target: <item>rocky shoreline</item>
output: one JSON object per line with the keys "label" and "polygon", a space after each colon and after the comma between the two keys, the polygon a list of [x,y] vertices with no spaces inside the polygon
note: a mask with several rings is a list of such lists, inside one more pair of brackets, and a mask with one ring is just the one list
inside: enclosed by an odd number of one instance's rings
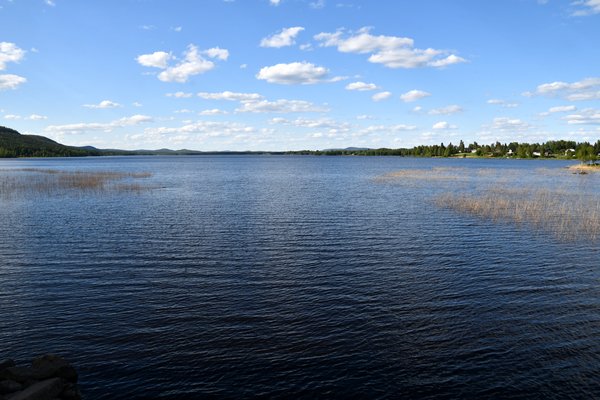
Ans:
{"label": "rocky shoreline", "polygon": [[13,360],[9,359],[0,362],[0,400],[81,400],[82,396],[77,385],[78,374],[74,367],[63,358],[52,354],[48,354],[36,358],[32,361],[31,366],[17,366]]}

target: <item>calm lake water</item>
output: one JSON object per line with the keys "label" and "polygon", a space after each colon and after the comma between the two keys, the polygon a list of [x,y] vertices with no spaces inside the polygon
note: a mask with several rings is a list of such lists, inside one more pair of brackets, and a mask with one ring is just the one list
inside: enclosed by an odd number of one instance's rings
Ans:
{"label": "calm lake water", "polygon": [[[199,157],[119,157],[72,159],[0,160],[0,169],[41,168],[89,171],[152,172],[143,182],[152,188],[140,192],[31,194],[0,199],[0,358],[12,357],[23,362],[48,351],[61,354],[78,366],[82,391],[88,399],[147,398],[252,397],[475,398],[600,398],[600,254],[598,241],[558,241],[553,235],[509,223],[496,223],[435,206],[440,183],[405,184],[377,180],[381,175],[405,168],[456,167],[470,169],[490,168],[527,171],[540,167],[558,171],[571,162],[545,161],[416,159],[388,157],[203,156]],[[597,177],[549,174],[546,181],[600,195]],[[515,185],[540,185],[540,176],[520,179]]]}

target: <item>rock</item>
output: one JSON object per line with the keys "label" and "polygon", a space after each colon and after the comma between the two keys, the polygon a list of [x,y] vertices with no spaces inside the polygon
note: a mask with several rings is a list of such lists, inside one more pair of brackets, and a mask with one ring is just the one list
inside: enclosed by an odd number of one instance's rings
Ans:
{"label": "rock", "polygon": [[13,366],[0,371],[0,379],[3,379],[15,381],[19,383],[30,383],[33,381],[40,380],[39,376],[33,368],[27,367],[23,367]]}
{"label": "rock", "polygon": [[62,392],[64,385],[62,379],[58,378],[53,378],[35,383],[24,390],[16,393],[8,397],[8,400],[50,400],[55,398]]}
{"label": "rock", "polygon": [[0,381],[0,395],[3,394],[7,394],[19,391],[23,388],[23,385],[15,381],[11,380],[2,380],[4,381]]}
{"label": "rock", "polygon": [[10,367],[14,367],[16,365],[14,361],[12,359],[8,359],[1,362],[0,363],[0,371]]}
{"label": "rock", "polygon": [[38,376],[42,379],[53,377],[59,377],[71,382],[76,383],[78,378],[75,368],[68,363],[65,359],[59,356],[51,354],[47,354],[37,358],[32,361],[32,366]]}
{"label": "rock", "polygon": [[60,394],[60,399],[65,400],[81,400],[82,398],[81,394],[77,386],[70,384],[68,384],[65,388]]}

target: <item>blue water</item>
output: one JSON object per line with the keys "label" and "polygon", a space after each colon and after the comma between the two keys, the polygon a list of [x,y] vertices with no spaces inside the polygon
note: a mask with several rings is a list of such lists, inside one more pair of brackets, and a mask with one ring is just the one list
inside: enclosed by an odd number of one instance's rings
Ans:
{"label": "blue water", "polygon": [[437,398],[600,398],[600,255],[597,241],[560,242],[553,235],[508,223],[497,223],[436,207],[433,200],[440,189],[437,182],[414,185],[379,181],[375,178],[402,168],[442,167],[527,169],[565,167],[560,161],[439,160],[386,157],[206,156],[200,157],[119,157],[70,159],[1,160],[0,169],[32,167],[70,170],[151,172],[147,191],[56,195],[32,194],[2,199],[0,215],[0,358],[12,357],[23,362],[48,351],[63,355],[78,367],[82,392],[90,399],[238,397]]}

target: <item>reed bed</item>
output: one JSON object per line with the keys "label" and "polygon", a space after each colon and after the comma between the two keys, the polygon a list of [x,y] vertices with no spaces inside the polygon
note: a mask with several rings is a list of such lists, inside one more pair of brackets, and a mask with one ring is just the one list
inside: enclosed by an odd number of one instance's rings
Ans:
{"label": "reed bed", "polygon": [[436,198],[436,204],[441,207],[447,208],[497,222],[512,222],[518,225],[523,225],[552,233],[558,238],[564,240],[572,240],[580,238],[594,240],[598,239],[600,235],[600,200],[590,196],[570,193],[563,191],[553,191],[546,189],[529,190],[525,189],[498,189],[484,193],[467,195],[452,193],[446,193]]}
{"label": "reed bed", "polygon": [[600,164],[577,164],[579,165],[574,165],[568,168],[572,173],[577,174],[598,173],[600,172]]}
{"label": "reed bed", "polygon": [[376,177],[375,180],[381,182],[392,182],[399,183],[410,180],[421,181],[469,181],[475,179],[493,178],[500,177],[505,178],[518,175],[519,171],[514,169],[478,168],[479,169],[454,167],[435,167],[426,169],[406,169],[392,172]]}
{"label": "reed bed", "polygon": [[0,197],[7,198],[22,195],[45,195],[70,194],[122,192],[139,192],[149,187],[133,181],[139,179],[147,178],[152,175],[146,172],[136,173],[128,173],[108,171],[67,171],[51,169],[23,168],[21,169],[10,169],[0,170]]}
{"label": "reed bed", "polygon": [[551,233],[561,240],[568,241],[581,239],[594,241],[600,239],[600,199],[596,188],[598,180],[573,175],[571,169],[560,169],[540,168],[534,170],[500,169],[489,168],[477,169],[455,168],[432,168],[430,169],[408,169],[387,174],[377,180],[383,182],[390,182],[412,186],[418,181],[422,187],[427,188],[423,195],[433,199],[434,203],[439,207],[478,217],[496,223],[508,222],[521,226]]}
{"label": "reed bed", "polygon": [[468,171],[464,168],[448,168],[436,167],[438,168],[424,169],[406,169],[392,172],[374,178],[378,181],[399,181],[407,179],[414,180],[457,180],[463,178]]}

